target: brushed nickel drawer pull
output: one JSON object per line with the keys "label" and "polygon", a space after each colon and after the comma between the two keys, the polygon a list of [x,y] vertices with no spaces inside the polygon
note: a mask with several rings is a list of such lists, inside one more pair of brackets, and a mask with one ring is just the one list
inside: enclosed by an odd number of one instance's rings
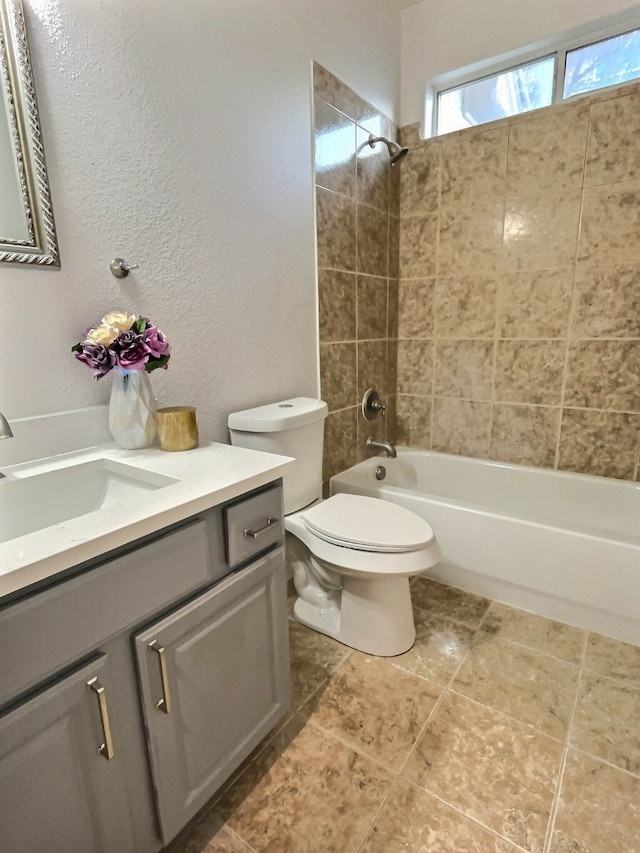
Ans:
{"label": "brushed nickel drawer pull", "polygon": [[114,751],[106,693],[105,689],[99,682],[97,676],[87,681],[87,687],[97,695],[98,699],[101,718],[104,736],[104,741],[98,749],[98,753],[110,761],[114,756]]}
{"label": "brushed nickel drawer pull", "polygon": [[166,659],[165,648],[160,645],[155,638],[148,645],[150,649],[158,654],[160,663],[163,697],[156,704],[156,708],[165,714],[169,714],[171,710],[171,699],[170,695],[167,663]]}
{"label": "brushed nickel drawer pull", "polygon": [[278,518],[268,515],[265,526],[257,530],[246,528],[242,531],[245,538],[256,539],[264,533],[272,529],[280,523]]}

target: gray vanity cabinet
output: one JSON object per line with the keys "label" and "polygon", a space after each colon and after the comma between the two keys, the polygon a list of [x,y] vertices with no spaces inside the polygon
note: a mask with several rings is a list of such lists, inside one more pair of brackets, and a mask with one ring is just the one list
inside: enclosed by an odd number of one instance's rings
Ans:
{"label": "gray vanity cabinet", "polygon": [[220,582],[217,586],[136,636],[135,643],[153,776],[163,842],[168,843],[192,816],[199,810],[284,713],[290,702],[288,643],[286,600],[282,593],[285,575],[281,547],[250,566]]}
{"label": "gray vanity cabinet", "polygon": [[0,798],[3,820],[0,827],[1,849],[15,853],[45,853],[49,851],[82,851],[86,853],[118,853],[135,849],[131,825],[128,819],[113,821],[113,814],[128,815],[125,768],[120,754],[112,753],[110,725],[115,722],[113,705],[109,706],[109,697],[113,695],[113,675],[107,655],[100,655],[87,665],[69,675],[0,719]]}
{"label": "gray vanity cabinet", "polygon": [[0,851],[14,853],[154,853],[171,840],[285,713],[290,699],[281,486],[277,483],[256,490],[73,569],[61,578],[0,605]]}

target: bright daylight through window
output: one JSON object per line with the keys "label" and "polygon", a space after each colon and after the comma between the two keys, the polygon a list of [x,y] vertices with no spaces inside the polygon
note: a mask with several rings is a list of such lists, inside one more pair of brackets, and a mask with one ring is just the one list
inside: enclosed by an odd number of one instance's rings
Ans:
{"label": "bright daylight through window", "polygon": [[[547,106],[575,96],[640,78],[640,28],[629,32],[572,48],[564,47],[528,63],[504,69],[496,73],[437,92],[435,132],[439,135]],[[560,82],[556,80],[556,74],[561,76]]]}

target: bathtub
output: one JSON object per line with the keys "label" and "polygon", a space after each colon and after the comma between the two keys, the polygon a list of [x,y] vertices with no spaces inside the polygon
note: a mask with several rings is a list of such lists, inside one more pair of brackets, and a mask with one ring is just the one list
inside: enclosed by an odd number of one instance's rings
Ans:
{"label": "bathtub", "polygon": [[[592,476],[526,467],[399,447],[397,460],[375,456],[331,478],[331,493],[346,492],[382,498],[407,507],[426,519],[434,530],[444,555],[441,562],[427,576],[481,596],[640,645],[640,484]],[[379,465],[387,471],[383,480],[376,480],[375,472]]]}

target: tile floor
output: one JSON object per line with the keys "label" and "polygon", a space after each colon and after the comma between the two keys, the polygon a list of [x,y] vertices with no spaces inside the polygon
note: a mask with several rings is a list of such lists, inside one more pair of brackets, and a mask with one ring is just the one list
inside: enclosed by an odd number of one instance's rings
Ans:
{"label": "tile floor", "polygon": [[258,748],[218,798],[170,847],[171,853],[423,853],[518,853],[640,853],[640,649],[419,578],[412,585],[418,639],[410,652],[392,659],[368,658],[290,620],[293,696],[292,711],[274,733]]}

